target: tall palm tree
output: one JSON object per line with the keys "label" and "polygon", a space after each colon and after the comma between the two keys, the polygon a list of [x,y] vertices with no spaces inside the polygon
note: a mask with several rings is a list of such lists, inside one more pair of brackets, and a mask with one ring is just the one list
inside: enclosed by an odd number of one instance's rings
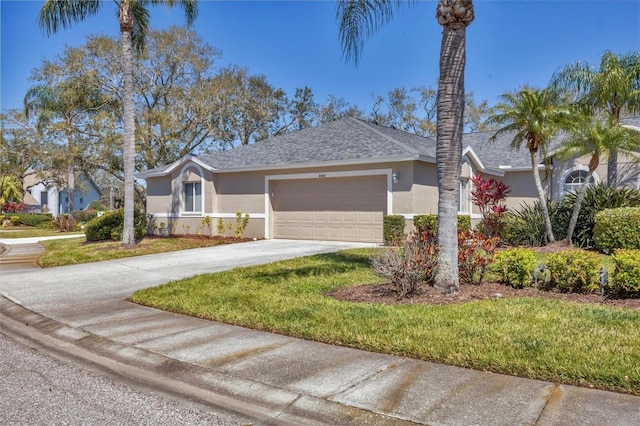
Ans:
{"label": "tall palm tree", "polygon": [[[170,8],[177,5],[183,8],[188,25],[192,23],[198,13],[197,0],[114,0],[118,10],[118,18],[122,43],[124,143],[123,148],[124,174],[124,223],[122,237],[122,243],[126,245],[135,245],[134,222],[134,183],[135,161],[135,130],[133,72],[133,48],[140,52],[143,50],[145,36],[148,30],[149,14],[148,6],[157,5],[165,5]],[[60,27],[65,28],[82,21],[98,13],[101,7],[105,2],[98,0],[46,0],[39,14],[39,22],[48,35],[57,32]]]}
{"label": "tall palm tree", "polygon": [[569,223],[566,240],[567,244],[571,245],[580,210],[587,188],[595,170],[599,165],[603,154],[613,151],[631,155],[640,148],[640,134],[633,130],[619,126],[590,115],[581,115],[575,119],[570,137],[557,151],[558,155],[573,158],[589,154],[590,159],[585,179],[578,190],[571,218]]}
{"label": "tall palm tree", "polygon": [[[436,15],[438,23],[443,26],[443,33],[440,53],[438,90],[437,97],[437,140],[436,157],[439,195],[438,214],[438,242],[440,249],[438,256],[438,265],[433,286],[443,293],[457,292],[459,288],[457,230],[457,218],[459,194],[459,179],[461,164],[464,103],[464,74],[466,59],[466,27],[474,20],[474,9],[472,0],[438,0]],[[380,27],[391,20],[395,9],[401,6],[403,2],[399,0],[338,0],[336,17],[340,24],[340,37],[346,60],[353,59],[357,63],[366,39],[373,35]]]}
{"label": "tall palm tree", "polygon": [[[635,52],[624,55],[617,55],[607,50],[602,56],[599,68],[595,68],[584,62],[578,62],[566,66],[554,74],[552,78],[552,87],[576,92],[578,96],[577,104],[587,113],[594,114],[601,111],[607,113],[612,124],[619,124],[621,113],[625,111],[631,113],[640,112],[640,54]],[[617,160],[618,152],[614,149],[608,149],[607,182],[609,186],[617,186]]]}
{"label": "tall palm tree", "polygon": [[505,94],[501,96],[501,102],[495,107],[496,113],[487,119],[487,124],[497,124],[502,126],[489,140],[493,142],[501,135],[512,137],[511,143],[512,149],[520,149],[524,143],[529,152],[533,176],[545,222],[547,237],[549,242],[555,242],[550,219],[545,194],[542,186],[538,168],[540,151],[546,152],[549,141],[555,136],[562,127],[569,125],[571,114],[568,108],[558,106],[558,93],[549,89],[542,90],[538,89],[525,88],[514,94]]}

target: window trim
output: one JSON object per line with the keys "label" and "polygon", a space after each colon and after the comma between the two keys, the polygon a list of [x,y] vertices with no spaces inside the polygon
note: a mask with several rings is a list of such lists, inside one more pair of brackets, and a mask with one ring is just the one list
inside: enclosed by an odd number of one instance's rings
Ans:
{"label": "window trim", "polygon": [[[202,216],[205,212],[205,181],[203,168],[193,162],[189,162],[183,166],[178,177],[179,187],[179,207],[181,216]],[[189,211],[186,210],[186,184],[200,184],[200,203],[199,210]],[[194,168],[199,176],[201,180],[192,180],[184,181],[184,175],[189,168]]]}
{"label": "window trim", "polygon": [[[559,181],[559,199],[562,199],[567,192],[565,188],[566,188],[566,181],[570,175],[576,172],[584,171],[584,172],[588,173],[588,167],[581,165],[576,165],[571,168],[563,172]],[[593,185],[599,184],[600,180],[598,174],[594,171],[593,175],[592,173]]]}

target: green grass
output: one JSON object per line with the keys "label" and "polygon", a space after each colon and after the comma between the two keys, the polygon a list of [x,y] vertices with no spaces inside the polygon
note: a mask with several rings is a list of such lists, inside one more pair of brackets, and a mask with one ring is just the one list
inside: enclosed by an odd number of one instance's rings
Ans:
{"label": "green grass", "polygon": [[0,238],[20,238],[37,237],[54,236],[74,234],[82,234],[82,232],[78,233],[64,233],[54,229],[41,229],[33,227],[10,227],[5,230],[0,229]]}
{"label": "green grass", "polygon": [[172,311],[262,330],[371,351],[544,380],[640,394],[640,311],[533,298],[486,300],[447,306],[358,304],[338,301],[326,296],[327,292],[340,287],[382,282],[371,271],[369,263],[370,250],[349,250],[334,254],[312,256],[256,267],[240,268],[225,272],[203,275],[136,292],[131,299],[135,302]]}
{"label": "green grass", "polygon": [[222,243],[218,240],[203,238],[146,238],[133,247],[125,247],[119,242],[110,241],[89,243],[83,238],[78,238],[43,241],[39,242],[46,248],[44,252],[38,259],[38,264],[43,267],[50,267],[93,262],[174,251],[217,245]]}

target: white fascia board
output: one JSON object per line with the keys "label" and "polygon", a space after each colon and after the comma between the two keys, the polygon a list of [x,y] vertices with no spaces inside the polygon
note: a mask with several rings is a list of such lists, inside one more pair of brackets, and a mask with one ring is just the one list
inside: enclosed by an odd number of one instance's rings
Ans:
{"label": "white fascia board", "polygon": [[205,163],[195,156],[188,155],[178,160],[173,163],[166,169],[162,171],[153,173],[143,172],[136,174],[136,178],[145,179],[149,177],[160,177],[165,176],[171,173],[183,165],[190,161],[195,163],[204,169],[213,172],[217,171],[216,169]]}
{"label": "white fascia board", "polygon": [[[511,171],[531,171],[531,170],[528,166],[526,167],[516,167],[500,165],[499,168],[500,170]],[[538,170],[543,170],[546,168],[544,164],[539,164],[538,166]]]}
{"label": "white fascia board", "polygon": [[387,156],[383,157],[379,157],[360,159],[355,159],[331,161],[282,164],[263,166],[257,166],[243,167],[224,169],[215,169],[215,173],[227,173],[248,172],[259,171],[282,170],[293,169],[316,168],[323,168],[340,166],[344,166],[398,162],[414,161],[419,160],[426,161],[417,156]]}
{"label": "white fascia board", "polygon": [[469,145],[462,151],[462,157],[467,157],[475,166],[477,170],[483,173],[495,176],[499,176],[500,177],[505,175],[503,171],[492,168],[487,168],[475,152]]}

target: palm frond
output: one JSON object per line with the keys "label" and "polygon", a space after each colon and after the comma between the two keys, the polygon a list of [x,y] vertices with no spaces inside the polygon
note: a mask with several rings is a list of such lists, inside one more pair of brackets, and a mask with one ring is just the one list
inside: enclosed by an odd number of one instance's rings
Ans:
{"label": "palm frond", "polygon": [[99,0],[46,0],[41,9],[39,15],[39,21],[40,25],[45,31],[48,36],[56,32],[61,28],[67,28],[73,24],[78,23],[86,19],[87,17],[95,15],[99,10],[103,2]]}
{"label": "palm frond", "polygon": [[344,57],[347,62],[351,60],[357,65],[366,40],[375,34],[381,27],[389,22],[393,17],[394,9],[401,7],[403,3],[411,3],[407,1],[395,0],[338,0],[336,7],[336,19],[339,24],[339,35]]}

